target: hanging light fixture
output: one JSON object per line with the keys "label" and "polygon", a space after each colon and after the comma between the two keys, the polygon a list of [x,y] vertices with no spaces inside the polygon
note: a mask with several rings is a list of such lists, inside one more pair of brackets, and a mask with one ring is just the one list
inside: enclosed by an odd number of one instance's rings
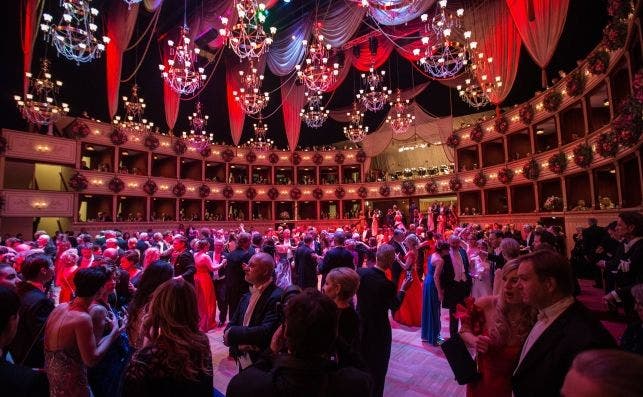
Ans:
{"label": "hanging light fixture", "polygon": [[241,82],[241,88],[237,91],[233,91],[234,98],[239,104],[245,114],[257,114],[266,107],[270,98],[268,92],[261,93],[260,91],[262,82],[264,78],[264,74],[258,74],[258,70],[254,66],[253,62],[251,60],[250,65],[249,72],[239,71]]}
{"label": "hanging light fixture", "polygon": [[374,112],[381,110],[388,101],[391,91],[384,84],[385,70],[381,70],[378,74],[376,71],[373,64],[369,70],[369,74],[362,73],[361,77],[364,88],[360,89],[356,97],[362,104],[366,110]]}
{"label": "hanging light fixture", "polygon": [[344,134],[347,139],[354,143],[361,142],[369,132],[369,127],[363,125],[363,120],[364,114],[359,108],[357,102],[354,102],[352,111],[346,113],[349,118],[349,125],[344,127]]}
{"label": "hanging light fixture", "polygon": [[391,127],[396,134],[404,134],[412,124],[416,117],[410,113],[408,109],[410,102],[409,100],[402,100],[400,91],[398,88],[394,101],[390,102],[392,109],[393,116],[389,114],[386,121]]}
{"label": "hanging light fixture", "polygon": [[276,33],[276,28],[270,27],[267,33],[263,28],[266,18],[266,12],[265,5],[254,0],[235,0],[235,6],[238,16],[238,22],[233,26],[228,28],[228,19],[225,17],[221,17],[221,21],[224,27],[219,30],[220,35],[226,37],[230,47],[240,59],[249,58],[258,58],[266,52],[273,40],[272,38]]}
{"label": "hanging light fixture", "polygon": [[419,62],[427,73],[437,78],[448,78],[457,75],[468,62],[468,43],[471,37],[471,31],[464,30],[463,21],[464,9],[458,9],[455,15],[447,12],[447,0],[440,0],[434,16],[430,19],[428,14],[423,14],[420,19],[425,25],[425,33],[422,37],[421,41],[424,46],[423,50],[415,48],[413,52],[416,56],[421,56]]}
{"label": "hanging light fixture", "polygon": [[197,101],[195,109],[191,116],[188,116],[190,126],[192,130],[199,132],[204,132],[208,122],[209,116],[207,115],[202,115],[202,107],[201,103]]}
{"label": "hanging light fixture", "polygon": [[41,125],[48,125],[56,121],[69,111],[68,105],[65,103],[58,104],[56,97],[63,82],[57,80],[53,80],[50,71],[50,61],[47,59],[42,59],[41,64],[41,70],[36,78],[29,72],[25,73],[29,83],[27,92],[24,99],[20,95],[15,95],[14,98],[21,113],[24,119],[32,124]]}
{"label": "hanging light fixture", "polygon": [[257,152],[266,152],[270,150],[274,145],[274,141],[268,138],[267,137],[268,129],[268,125],[263,122],[261,114],[260,113],[257,123],[253,123],[254,137],[250,139],[247,143],[248,147]]}
{"label": "hanging light fixture", "polygon": [[208,146],[213,142],[214,137],[214,133],[207,133],[206,128],[209,119],[209,115],[203,115],[201,103],[197,101],[195,109],[191,116],[188,116],[190,131],[189,135],[183,131],[183,138],[187,140],[190,144],[198,150],[202,150]]}
{"label": "hanging light fixture", "polygon": [[300,116],[309,127],[314,128],[320,128],[327,119],[329,114],[329,110],[322,106],[322,102],[323,96],[321,92],[311,94],[308,90],[305,93],[307,105],[300,111]]}
{"label": "hanging light fixture", "polygon": [[77,64],[91,61],[95,58],[98,58],[105,49],[105,45],[109,43],[110,39],[103,35],[101,40],[97,39],[95,35],[98,29],[94,19],[99,14],[98,10],[89,6],[90,0],[61,0],[61,5],[63,9],[63,15],[58,24],[53,23],[53,17],[49,14],[43,13],[43,22],[40,26],[45,35],[45,40],[52,43],[60,54],[70,60],[76,61]]}
{"label": "hanging light fixture", "polygon": [[[469,63],[469,70],[472,77],[465,80],[465,87],[458,85],[457,88],[460,96],[466,103],[475,108],[481,107],[489,103],[489,95],[496,89],[502,87],[502,80],[500,76],[490,77],[491,73],[491,66],[493,62],[493,57],[485,57],[484,53],[480,52],[471,52],[473,54]],[[472,41],[471,46],[472,51],[477,50],[477,43]]]}
{"label": "hanging light fixture", "polygon": [[148,134],[152,129],[154,125],[153,123],[142,117],[146,106],[143,98],[138,97],[138,87],[136,83],[132,87],[131,97],[123,96],[122,98],[125,110],[125,117],[116,116],[113,121],[113,124],[122,131],[127,134],[140,136]]}
{"label": "hanging light fixture", "polygon": [[325,43],[324,35],[320,33],[320,23],[316,23],[310,44],[307,40],[302,40],[302,44],[307,47],[307,55],[303,65],[296,65],[298,79],[312,92],[326,92],[334,82],[339,72],[339,63],[331,63],[330,59],[332,54],[330,44]]}
{"label": "hanging light fixture", "polygon": [[167,64],[160,64],[159,66],[162,76],[174,91],[180,94],[191,94],[197,89],[202,86],[206,79],[203,67],[196,67],[197,57],[201,50],[196,47],[189,37],[189,29],[185,23],[180,29],[179,34],[179,38],[177,43],[171,40],[167,41],[169,56],[167,60]]}

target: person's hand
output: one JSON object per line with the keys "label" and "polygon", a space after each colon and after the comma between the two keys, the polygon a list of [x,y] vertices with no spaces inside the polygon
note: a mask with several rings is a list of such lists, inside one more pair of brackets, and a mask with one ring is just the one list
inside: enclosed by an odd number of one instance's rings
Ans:
{"label": "person's hand", "polygon": [[616,299],[612,293],[608,293],[607,295],[603,296],[603,301],[609,305],[616,305],[617,303]]}
{"label": "person's hand", "polygon": [[438,299],[440,302],[444,301],[444,291],[442,290],[438,290]]}
{"label": "person's hand", "polygon": [[491,341],[490,337],[482,335],[475,337],[474,345],[476,349],[477,352],[481,353],[485,353],[488,351],[489,345]]}
{"label": "person's hand", "polygon": [[596,264],[596,266],[602,269],[605,269],[606,265],[605,260],[599,260]]}
{"label": "person's hand", "polygon": [[407,274],[401,287],[401,290],[406,291],[410,285],[411,285],[413,280],[413,276],[411,273],[407,273]]}
{"label": "person's hand", "polygon": [[134,294],[136,291],[136,287],[130,282],[128,285],[128,291],[132,294]]}
{"label": "person's hand", "polygon": [[270,348],[273,353],[277,353],[281,351],[285,345],[285,339],[283,331],[283,327],[281,324],[274,333],[271,340],[270,347]]}

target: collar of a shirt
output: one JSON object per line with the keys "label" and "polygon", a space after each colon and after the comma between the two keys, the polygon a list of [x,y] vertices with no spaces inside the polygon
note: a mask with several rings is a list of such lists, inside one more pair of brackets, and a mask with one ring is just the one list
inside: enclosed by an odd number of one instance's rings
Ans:
{"label": "collar of a shirt", "polygon": [[553,304],[539,311],[537,316],[538,321],[548,322],[554,319],[570,306],[574,303],[574,298],[570,296],[565,298],[561,299]]}
{"label": "collar of a shirt", "polygon": [[250,291],[252,295],[259,293],[259,294],[263,292],[267,287],[267,286],[271,284],[273,280],[271,277],[267,282],[264,283],[257,286],[252,285],[251,287],[250,285]]}

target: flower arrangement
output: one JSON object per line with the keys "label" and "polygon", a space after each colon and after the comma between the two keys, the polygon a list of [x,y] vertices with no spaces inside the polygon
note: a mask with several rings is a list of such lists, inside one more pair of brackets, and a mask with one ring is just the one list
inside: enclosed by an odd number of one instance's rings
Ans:
{"label": "flower arrangement", "polygon": [[357,193],[360,198],[364,199],[368,197],[368,190],[366,187],[362,186],[361,185],[359,189],[358,187]]}
{"label": "flower arrangement", "polygon": [[549,196],[545,201],[543,205],[543,209],[549,211],[559,211],[563,209],[563,202],[561,198],[556,196]]}
{"label": "flower arrangement", "polygon": [[116,128],[111,132],[110,137],[111,143],[117,146],[125,144],[128,140],[128,138],[126,134],[119,128]]}
{"label": "flower arrangement", "polygon": [[209,186],[205,184],[201,184],[203,185],[199,186],[199,195],[201,198],[205,198],[209,196],[211,192],[211,190]]}
{"label": "flower arrangement", "polygon": [[251,187],[247,188],[245,193],[247,198],[250,200],[252,200],[257,196],[257,192],[255,188]]}
{"label": "flower arrangement", "polygon": [[80,119],[76,119],[69,125],[69,131],[73,138],[80,139],[87,137],[91,133],[89,126],[85,123],[79,120]]}
{"label": "flower arrangement", "polygon": [[344,188],[340,186],[335,189],[335,195],[338,199],[342,199],[345,196],[346,192]]}
{"label": "flower arrangement", "polygon": [[446,145],[451,148],[455,148],[459,146],[460,142],[460,138],[458,134],[457,133],[452,133],[447,139],[446,141]]}
{"label": "flower arrangement", "polygon": [[183,183],[179,181],[173,186],[172,191],[173,194],[178,197],[182,197],[186,192],[186,187]]}
{"label": "flower arrangement", "polygon": [[624,46],[627,35],[627,23],[621,20],[617,19],[612,19],[612,21],[607,24],[603,30],[603,39],[602,41],[606,48],[612,51],[618,50]]}
{"label": "flower arrangement", "polygon": [[153,134],[150,133],[145,137],[144,142],[144,146],[149,149],[151,150],[155,150],[160,146],[160,142],[158,138]]}
{"label": "flower arrangement", "polygon": [[389,196],[391,191],[389,186],[387,185],[381,185],[379,189],[379,194],[384,197],[388,197]]}
{"label": "flower arrangement", "polygon": [[363,163],[365,162],[367,158],[367,154],[366,153],[363,149],[360,149],[356,154],[356,161],[360,162],[358,163]]}
{"label": "flower arrangement", "polygon": [[415,193],[416,191],[416,187],[413,181],[411,180],[407,180],[402,182],[401,189],[402,192],[407,195],[411,195]]}
{"label": "flower arrangement", "polygon": [[560,152],[551,156],[548,162],[548,167],[550,171],[556,174],[562,174],[565,170],[567,166],[567,158],[564,152]]}
{"label": "flower arrangement", "polygon": [[522,123],[526,125],[530,125],[533,120],[534,116],[534,110],[532,105],[528,103],[525,103],[519,110],[519,117]]}
{"label": "flower arrangement", "polygon": [[612,132],[606,132],[599,135],[597,142],[596,149],[601,156],[605,158],[611,157],[615,157],[618,151],[618,137],[616,133]]}
{"label": "flower arrangement", "polygon": [[322,164],[324,159],[322,154],[319,153],[317,152],[316,151],[312,157],[313,164],[320,165]]}
{"label": "flower arrangement", "polygon": [[342,153],[340,152],[336,154],[334,159],[336,164],[343,164],[345,160],[345,155]]}
{"label": "flower arrangement", "polygon": [[610,58],[610,54],[606,50],[602,49],[591,53],[587,58],[587,65],[589,72],[595,75],[603,74],[607,71],[609,64]]}
{"label": "flower arrangement", "polygon": [[631,147],[638,141],[643,129],[643,122],[642,118],[643,112],[643,105],[632,97],[628,97],[619,107],[620,111],[618,115],[612,122],[612,126],[617,136],[618,142],[625,147]]}
{"label": "flower arrangement", "polygon": [[156,193],[158,189],[157,185],[153,180],[149,179],[143,184],[143,191],[150,196],[155,194]]}
{"label": "flower arrangement", "polygon": [[566,89],[567,93],[571,96],[577,96],[582,94],[585,88],[586,84],[586,75],[579,70],[577,70],[570,74],[568,79],[566,83]]}
{"label": "flower arrangement", "polygon": [[270,153],[268,157],[269,162],[272,164],[276,164],[279,160],[279,156],[275,153]]}
{"label": "flower arrangement", "polygon": [[6,138],[2,136],[0,136],[0,154],[4,154],[6,151],[8,144],[8,142]]}
{"label": "flower arrangement", "polygon": [[222,196],[223,194],[224,198],[229,199],[234,195],[234,191],[232,187],[228,186],[225,186],[222,190]]}
{"label": "flower arrangement", "polygon": [[481,170],[475,174],[473,178],[473,182],[477,187],[481,188],[485,186],[487,182],[487,178],[483,171]]}
{"label": "flower arrangement", "polygon": [[184,154],[187,150],[187,145],[184,139],[178,139],[174,141],[173,146],[173,150],[176,155],[180,156]]}
{"label": "flower arrangement", "polygon": [[210,156],[212,154],[212,150],[210,146],[211,145],[208,145],[201,148],[200,147],[199,153],[202,157],[206,158]]}
{"label": "flower arrangement", "polygon": [[543,108],[550,112],[555,112],[560,106],[562,102],[563,96],[557,89],[553,89],[546,93],[543,99]]}
{"label": "flower arrangement", "polygon": [[462,181],[457,176],[453,176],[449,181],[449,186],[452,191],[459,191],[462,187]]}
{"label": "flower arrangement", "polygon": [[250,164],[254,163],[257,159],[257,155],[252,150],[248,152],[245,157],[246,161]]}
{"label": "flower arrangement", "polygon": [[301,197],[302,193],[300,189],[295,187],[290,190],[290,196],[293,200],[297,200]]}
{"label": "flower arrangement", "polygon": [[509,127],[508,121],[504,115],[499,115],[501,116],[496,117],[494,121],[494,127],[495,131],[501,134],[505,134],[507,131]]}
{"label": "flower arrangement", "polygon": [[294,152],[291,156],[291,160],[292,164],[297,165],[298,165],[301,163],[302,159],[300,154],[296,152]]}
{"label": "flower arrangement", "polygon": [[224,162],[229,162],[233,160],[235,156],[235,154],[233,150],[229,148],[225,148],[227,149],[222,150],[220,154]]}
{"label": "flower arrangement", "polygon": [[323,196],[323,190],[320,188],[315,188],[312,192],[313,197],[317,200],[321,199]]}
{"label": "flower arrangement", "polygon": [[116,176],[115,176],[109,181],[108,186],[109,190],[115,193],[118,193],[122,191],[125,187],[123,180]]}
{"label": "flower arrangement", "polygon": [[609,16],[617,18],[627,18],[631,10],[631,6],[630,1],[626,0],[609,0],[607,10]]}
{"label": "flower arrangement", "polygon": [[478,143],[482,141],[483,137],[483,128],[481,124],[482,123],[476,123],[473,128],[470,134],[471,141],[478,142]]}
{"label": "flower arrangement", "polygon": [[593,159],[593,151],[591,146],[587,143],[581,143],[573,149],[574,161],[579,167],[584,168],[589,167]]}
{"label": "flower arrangement", "polygon": [[268,190],[267,194],[270,199],[273,200],[277,199],[279,196],[279,190],[273,187],[272,187]]}
{"label": "flower arrangement", "polygon": [[485,327],[485,319],[484,310],[480,307],[474,304],[475,299],[472,297],[468,297],[463,301],[464,305],[458,303],[456,306],[456,312],[453,317],[466,321],[471,327],[471,331],[476,335],[482,334]]}
{"label": "flower arrangement", "polygon": [[507,167],[503,167],[498,173],[498,180],[503,184],[507,185],[511,183],[513,179],[514,175],[514,171],[510,169]]}
{"label": "flower arrangement", "polygon": [[88,180],[85,176],[78,172],[77,172],[71,176],[69,180],[69,185],[73,190],[77,191],[81,191],[87,189],[88,185]]}
{"label": "flower arrangement", "polygon": [[637,102],[642,103],[643,103],[643,70],[639,70],[634,76],[633,80],[632,81],[633,97]]}
{"label": "flower arrangement", "polygon": [[540,175],[540,171],[541,171],[540,165],[535,159],[531,159],[523,166],[522,171],[523,175],[528,179],[533,180],[537,180]]}
{"label": "flower arrangement", "polygon": [[438,192],[439,188],[439,187],[435,179],[430,179],[425,185],[425,191],[430,194],[434,194]]}

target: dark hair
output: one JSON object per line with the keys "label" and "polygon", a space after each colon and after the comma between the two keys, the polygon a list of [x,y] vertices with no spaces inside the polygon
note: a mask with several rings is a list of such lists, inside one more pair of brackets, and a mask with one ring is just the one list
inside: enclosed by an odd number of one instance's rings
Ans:
{"label": "dark hair", "polygon": [[130,321],[128,323],[128,333],[130,335],[129,326],[140,326],[140,323],[136,320],[140,314],[142,309],[148,304],[151,299],[154,292],[159,286],[173,277],[173,267],[168,262],[161,260],[157,260],[149,265],[143,272],[138,287],[128,308],[128,316]]}
{"label": "dark hair", "polygon": [[252,244],[257,246],[261,246],[263,240],[263,236],[259,233],[257,232],[253,232],[252,235]]}
{"label": "dark hair", "polygon": [[540,236],[540,242],[542,243],[546,243],[552,246],[555,246],[555,236],[551,233],[547,231],[543,230],[537,230],[533,232],[534,237],[535,236]]}
{"label": "dark hair", "polygon": [[314,241],[312,234],[308,233],[304,236],[303,240],[305,244],[309,244]]}
{"label": "dark hair", "polygon": [[261,251],[274,256],[276,252],[276,249],[274,240],[270,239],[266,239],[262,247],[261,246]]}
{"label": "dark hair", "polygon": [[309,358],[318,357],[331,351],[337,336],[337,324],[338,320],[336,304],[320,292],[311,288],[291,298],[285,308],[285,337],[288,348],[294,356],[301,358]]}
{"label": "dark hair", "polygon": [[7,326],[9,321],[9,318],[17,314],[20,307],[20,299],[17,293],[6,287],[0,286],[0,332],[3,332]]}
{"label": "dark hair", "polygon": [[613,221],[609,223],[606,227],[607,230],[615,230],[615,229],[617,225],[617,221]]}
{"label": "dark hair", "polygon": [[52,261],[50,257],[42,253],[34,253],[27,256],[21,268],[21,272],[25,280],[33,280],[37,277],[40,272],[42,268],[48,268],[52,266]]}
{"label": "dark hair", "polygon": [[201,250],[206,247],[210,247],[208,246],[210,245],[208,239],[204,238],[205,239],[198,240],[196,243],[195,248],[200,251]]}
{"label": "dark hair", "polygon": [[446,242],[439,242],[436,246],[436,252],[442,251],[445,250],[449,250],[450,248],[450,244]]}
{"label": "dark hair", "polygon": [[628,226],[634,226],[634,229],[632,233],[633,237],[639,237],[643,236],[643,214],[633,211],[626,211],[619,213],[618,217]]}
{"label": "dark hair", "polygon": [[126,258],[126,260],[132,263],[137,264],[139,263],[140,259],[140,254],[135,250],[129,250],[124,253],[122,257]]}
{"label": "dark hair", "polygon": [[93,297],[105,284],[110,278],[112,273],[106,268],[102,266],[96,266],[94,267],[84,268],[77,271],[74,276],[74,283],[76,287],[76,297],[83,298]]}
{"label": "dark hair", "polygon": [[549,277],[553,278],[556,282],[558,291],[566,295],[571,296],[573,292],[573,285],[571,269],[569,262],[566,258],[552,250],[546,249],[542,249],[522,256],[518,258],[519,263],[521,264],[527,261],[531,262],[534,271],[541,281]]}

